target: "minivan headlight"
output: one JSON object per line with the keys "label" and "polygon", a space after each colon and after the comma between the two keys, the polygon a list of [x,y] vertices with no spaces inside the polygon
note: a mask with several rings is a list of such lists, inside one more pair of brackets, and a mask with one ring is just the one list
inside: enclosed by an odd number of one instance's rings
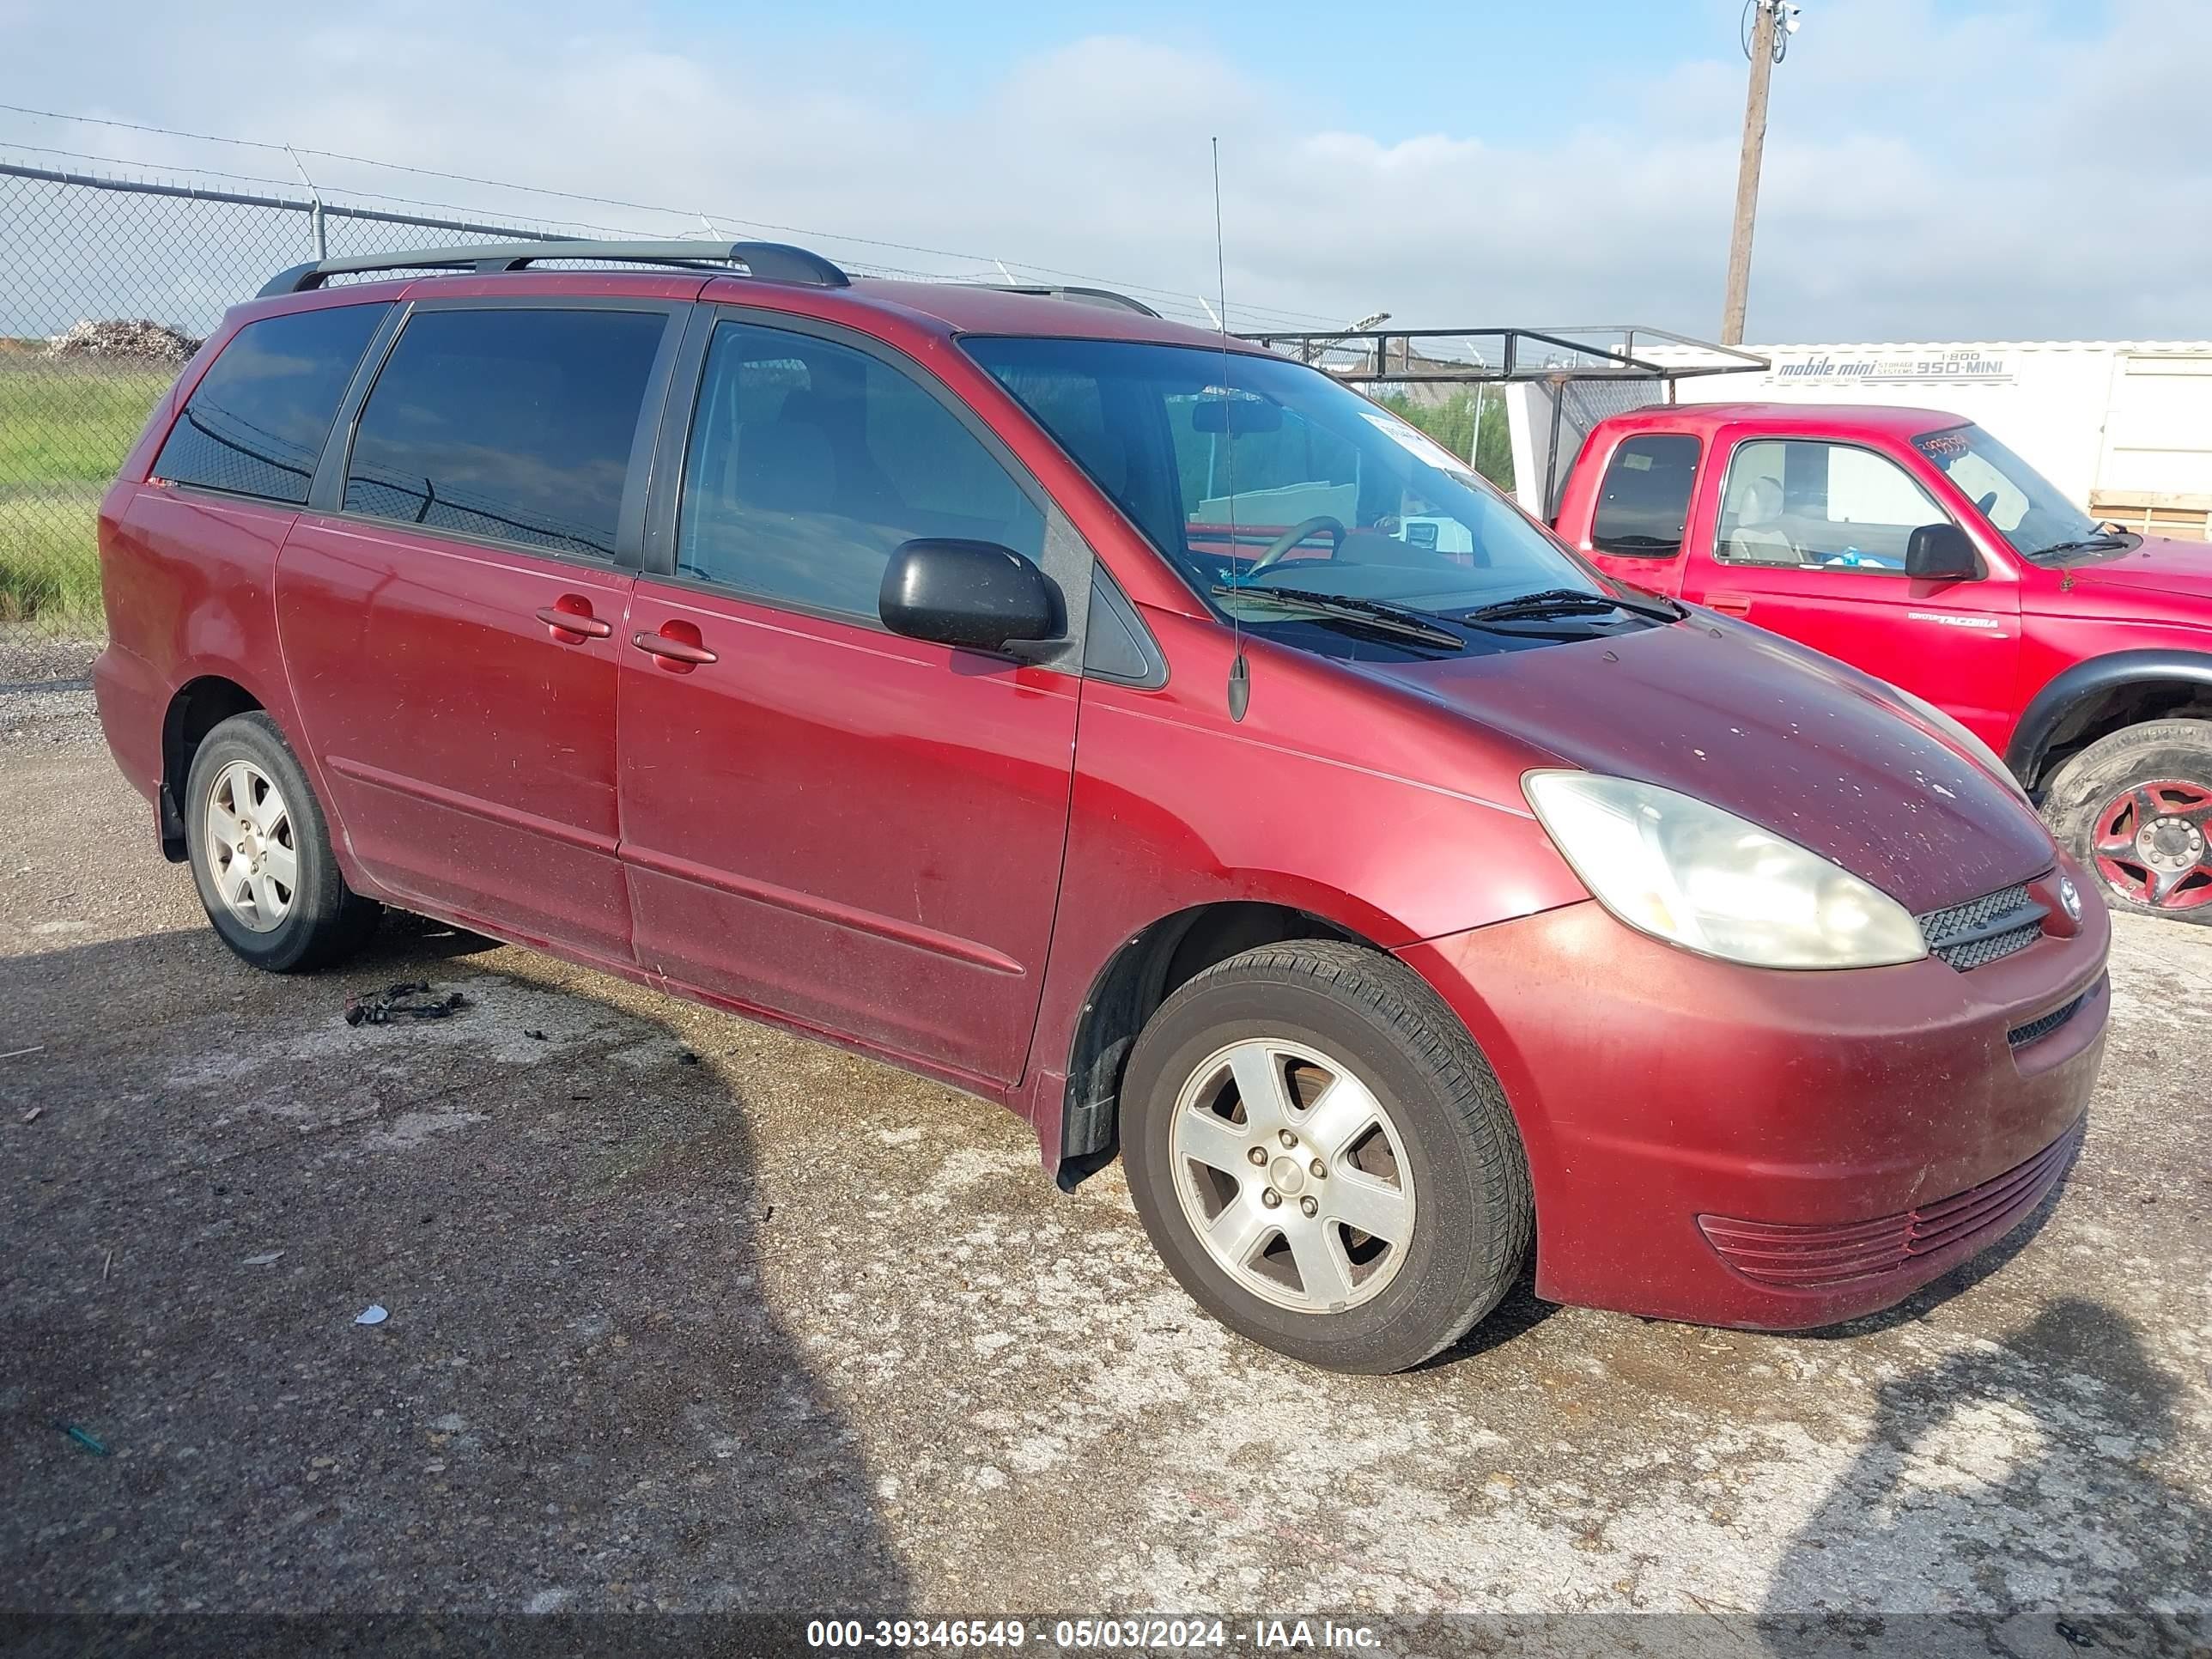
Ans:
{"label": "minivan headlight", "polygon": [[1959,720],[1929,702],[1892,683],[1886,683],[1890,691],[1914,714],[1933,728],[1941,739],[1982,768],[2022,801],[2033,804],[2024,787],[1995,750]]}
{"label": "minivan headlight", "polygon": [[1917,922],[1893,898],[1801,846],[1699,799],[1644,782],[1579,771],[1539,770],[1523,777],[1524,793],[1542,825],[1595,899],[1628,926],[1698,952],[1747,964],[1776,969],[1839,969],[1894,964],[1923,958],[1928,950]]}

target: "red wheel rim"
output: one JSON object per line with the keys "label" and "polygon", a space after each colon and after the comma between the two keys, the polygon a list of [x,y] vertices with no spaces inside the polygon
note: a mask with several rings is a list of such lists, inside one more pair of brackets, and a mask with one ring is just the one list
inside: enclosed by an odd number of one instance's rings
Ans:
{"label": "red wheel rim", "polygon": [[2100,876],[2112,891],[2135,904],[2168,912],[2188,910],[2212,903],[2212,787],[2179,779],[2141,782],[2110,798],[2098,812],[2093,831],[2092,858]]}

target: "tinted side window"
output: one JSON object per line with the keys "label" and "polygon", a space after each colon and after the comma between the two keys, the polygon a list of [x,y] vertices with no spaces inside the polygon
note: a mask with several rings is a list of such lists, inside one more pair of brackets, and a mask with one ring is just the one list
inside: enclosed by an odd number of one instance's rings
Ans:
{"label": "tinted side window", "polygon": [[648,377],[668,319],[663,313],[519,308],[421,311],[409,320],[366,402],[356,429],[344,494],[347,510],[460,533],[611,558],[625,477]]}
{"label": "tinted side window", "polygon": [[870,356],[827,340],[734,322],[720,324],[711,342],[690,437],[678,520],[677,571],[803,607],[874,618],[884,572],[894,548],[914,537],[963,538],[1001,544],[1035,562],[1042,552],[1043,516],[994,457],[940,401],[905,374]]}
{"label": "tinted side window", "polygon": [[1699,456],[1699,439],[1691,434],[1654,434],[1628,438],[1616,449],[1603,479],[1592,528],[1591,543],[1597,550],[1617,556],[1670,558],[1680,551]]}
{"label": "tinted side window", "polygon": [[306,503],[313,471],[341,398],[369,338],[389,309],[383,304],[336,307],[264,319],[243,326],[203,377],[164,444],[152,471],[160,478],[296,505]]}

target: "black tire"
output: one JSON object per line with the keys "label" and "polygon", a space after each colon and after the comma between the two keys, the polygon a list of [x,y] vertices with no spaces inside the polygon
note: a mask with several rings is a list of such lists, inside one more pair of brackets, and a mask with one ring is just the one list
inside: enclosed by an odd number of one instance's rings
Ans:
{"label": "black tire", "polygon": [[[1380,1375],[1416,1366],[1462,1338],[1516,1283],[1533,1245],[1534,1203],[1525,1157],[1510,1111],[1493,1072],[1461,1023],[1419,976],[1391,957],[1337,941],[1296,941],[1254,948],[1205,970],[1167,998],[1135,1042],[1122,1085],[1124,1162],[1139,1216],[1166,1265],[1201,1308],[1236,1332],[1286,1355],[1331,1370]],[[1403,1261],[1370,1299],[1322,1311],[1281,1307],[1237,1281],[1200,1241],[1175,1186],[1174,1116],[1185,1082],[1226,1045],[1253,1037],[1291,1039],[1343,1062],[1391,1116],[1419,1203]]]}
{"label": "black tire", "polygon": [[2174,896],[2205,895],[2192,904],[2172,908],[2146,902],[2142,890],[2114,881],[2116,871],[2132,883],[2147,878],[2151,868],[2139,859],[2101,860],[2097,847],[2111,806],[2137,787],[2160,783],[2185,784],[2212,799],[2212,720],[2166,720],[2143,722],[2108,734],[2070,757],[2052,776],[2045,792],[2043,811],[2056,836],[2090,872],[2112,908],[2129,913],[2212,926],[2212,827],[2202,808],[2197,810],[2195,841],[2177,830],[2177,839],[2200,850],[2197,869],[2185,876]]}
{"label": "black tire", "polygon": [[[361,948],[375,928],[381,907],[347,889],[330,846],[327,821],[303,770],[276,725],[264,712],[252,711],[224,720],[208,733],[194,754],[182,805],[189,862],[204,908],[216,932],[238,957],[259,969],[276,973],[307,972],[335,965]],[[275,927],[258,930],[235,916],[217,891],[208,825],[210,798],[226,768],[239,761],[249,763],[275,784],[289,814],[289,843],[298,870],[288,908]]]}

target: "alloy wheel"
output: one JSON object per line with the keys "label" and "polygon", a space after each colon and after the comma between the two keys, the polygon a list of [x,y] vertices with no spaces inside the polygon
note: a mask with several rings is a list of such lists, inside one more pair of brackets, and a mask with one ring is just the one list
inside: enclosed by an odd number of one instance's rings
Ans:
{"label": "alloy wheel", "polygon": [[2212,902],[2212,788],[2186,781],[2166,780],[2139,783],[2108,799],[2095,817],[2091,848],[2099,875],[2115,893],[2135,903],[2167,911],[2188,910]]}
{"label": "alloy wheel", "polygon": [[227,909],[242,925],[256,932],[270,932],[281,925],[290,909],[298,878],[299,858],[290,810],[272,780],[251,761],[235,760],[224,766],[210,789],[205,813],[205,847],[209,872],[216,891]]}
{"label": "alloy wheel", "polygon": [[1402,1139],[1385,1106],[1346,1063],[1306,1044],[1271,1037],[1241,1041],[1218,1050],[1194,1069],[1177,1096],[1170,1133],[1175,1188],[1186,1219],[1213,1262],[1244,1288],[1279,1307],[1310,1313],[1337,1312],[1373,1298],[1392,1281],[1407,1258],[1416,1223],[1416,1194]]}

